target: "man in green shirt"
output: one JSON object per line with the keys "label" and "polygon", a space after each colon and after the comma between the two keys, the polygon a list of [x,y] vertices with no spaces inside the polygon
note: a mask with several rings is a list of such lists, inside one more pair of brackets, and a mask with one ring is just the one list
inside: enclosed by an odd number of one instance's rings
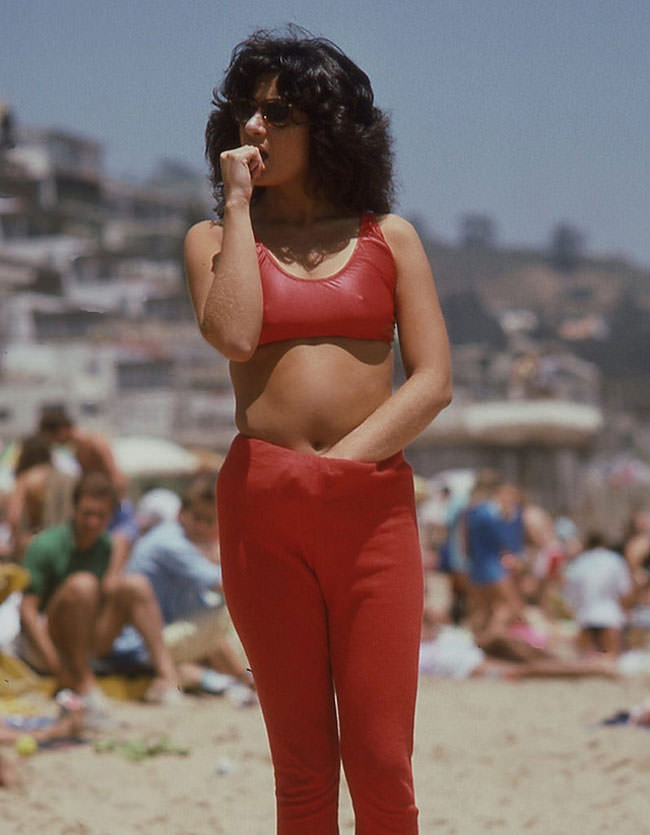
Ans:
{"label": "man in green shirt", "polygon": [[107,477],[100,473],[90,473],[79,480],[74,493],[74,510],[71,522],[44,531],[33,538],[24,554],[23,565],[30,573],[30,582],[24,591],[21,606],[22,648],[24,657],[38,670],[54,676],[57,689],[69,688],[87,698],[89,705],[98,700],[91,660],[106,655],[125,624],[130,623],[143,635],[157,676],[155,682],[158,693],[168,687],[170,694],[176,692],[177,680],[174,665],[162,638],[162,617],[150,583],[142,574],[119,574],[111,561],[111,541],[106,529],[117,502],[115,489]]}

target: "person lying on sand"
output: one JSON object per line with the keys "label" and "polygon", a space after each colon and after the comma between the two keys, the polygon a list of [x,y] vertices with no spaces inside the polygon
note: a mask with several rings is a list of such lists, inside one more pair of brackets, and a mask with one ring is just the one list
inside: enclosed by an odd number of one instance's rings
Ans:
{"label": "person lying on sand", "polygon": [[501,637],[479,645],[468,631],[448,626],[440,629],[433,639],[422,642],[420,650],[420,672],[425,675],[458,680],[481,677],[517,680],[522,678],[604,676],[612,678],[618,676],[615,662],[606,657],[574,660],[559,658],[547,650],[534,648],[519,638]]}
{"label": "person lying on sand", "polygon": [[[15,745],[22,737],[31,737],[37,745],[61,739],[79,737],[83,729],[83,709],[72,712],[65,712],[52,724],[46,727],[32,730],[27,733],[23,730],[9,727],[0,723],[0,745]],[[0,787],[11,788],[20,782],[18,770],[14,761],[0,754]]]}

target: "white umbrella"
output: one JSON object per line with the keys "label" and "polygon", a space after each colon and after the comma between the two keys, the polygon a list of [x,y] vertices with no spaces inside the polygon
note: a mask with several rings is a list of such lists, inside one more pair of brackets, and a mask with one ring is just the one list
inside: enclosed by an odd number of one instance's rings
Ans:
{"label": "white umbrella", "polygon": [[127,476],[132,477],[191,474],[198,471],[200,467],[200,460],[198,456],[172,441],[149,436],[123,436],[114,439],[111,444],[112,450],[117,464]]}

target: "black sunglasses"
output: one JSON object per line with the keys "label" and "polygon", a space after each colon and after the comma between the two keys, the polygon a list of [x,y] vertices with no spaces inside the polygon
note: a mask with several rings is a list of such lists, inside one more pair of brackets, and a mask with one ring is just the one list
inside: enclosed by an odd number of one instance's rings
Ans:
{"label": "black sunglasses", "polygon": [[270,99],[259,103],[253,100],[245,99],[237,99],[229,102],[235,121],[240,124],[244,124],[248,122],[257,111],[259,110],[264,120],[275,127],[284,127],[288,125],[293,121],[291,114],[293,108],[293,104],[282,99]]}

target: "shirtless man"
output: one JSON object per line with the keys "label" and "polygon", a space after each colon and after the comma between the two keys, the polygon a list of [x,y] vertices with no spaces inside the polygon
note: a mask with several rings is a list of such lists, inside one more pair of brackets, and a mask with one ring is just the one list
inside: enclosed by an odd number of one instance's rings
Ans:
{"label": "shirtless man", "polygon": [[109,445],[103,437],[85,432],[78,428],[63,409],[44,409],[40,420],[39,429],[40,433],[50,444],[69,445],[73,452],[83,475],[93,472],[100,472],[108,477],[120,497],[124,495],[127,484],[127,478],[117,465]]}

